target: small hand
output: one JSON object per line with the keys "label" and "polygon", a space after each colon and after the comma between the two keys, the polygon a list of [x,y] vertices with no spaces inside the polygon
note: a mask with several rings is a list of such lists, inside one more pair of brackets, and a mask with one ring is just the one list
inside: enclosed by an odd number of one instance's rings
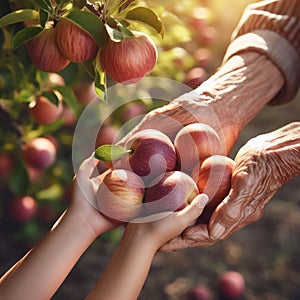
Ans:
{"label": "small hand", "polygon": [[295,122],[268,134],[264,134],[252,139],[242,147],[235,158],[236,164],[232,179],[232,187],[230,193],[216,209],[210,219],[208,226],[204,224],[198,224],[187,229],[183,232],[181,236],[171,241],[162,247],[162,251],[170,251],[188,247],[203,246],[208,246],[225,239],[238,230],[258,220],[262,217],[266,205],[282,185],[295,177],[300,175],[300,122]]}
{"label": "small hand", "polygon": [[96,202],[96,198],[98,187],[101,181],[101,175],[96,176],[92,178],[97,162],[97,161],[94,157],[94,153],[84,161],[80,166],[76,175],[73,180],[72,194],[72,198],[70,206],[70,211],[75,212],[80,218],[88,223],[93,231],[98,234],[111,230],[117,227],[116,225],[105,218],[100,212],[97,207]]}

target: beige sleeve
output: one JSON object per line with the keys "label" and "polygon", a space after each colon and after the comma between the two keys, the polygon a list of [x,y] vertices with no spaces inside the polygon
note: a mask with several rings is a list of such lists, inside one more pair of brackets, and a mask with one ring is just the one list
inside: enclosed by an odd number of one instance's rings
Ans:
{"label": "beige sleeve", "polygon": [[270,104],[276,105],[288,102],[294,98],[298,91],[300,83],[300,0],[267,0],[251,4],[247,7],[241,19],[232,36],[232,41],[228,48],[224,58],[224,63],[231,57],[242,52],[255,51],[267,56],[280,70],[285,80],[285,84],[278,94],[271,100]]}

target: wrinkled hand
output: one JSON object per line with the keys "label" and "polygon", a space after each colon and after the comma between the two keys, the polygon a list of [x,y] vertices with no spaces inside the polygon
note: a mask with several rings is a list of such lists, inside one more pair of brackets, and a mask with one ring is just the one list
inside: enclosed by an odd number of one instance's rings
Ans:
{"label": "wrinkled hand", "polygon": [[150,111],[135,128],[128,133],[118,144],[124,145],[129,138],[136,132],[146,129],[156,129],[161,131],[167,135],[173,141],[177,133],[182,127],[192,123],[203,123],[212,127],[218,134],[224,149],[220,149],[220,152],[224,153],[224,155],[228,154],[233,146],[238,136],[240,128],[237,124],[232,124],[230,119],[224,111],[224,107],[215,104],[212,96],[199,93],[192,91],[183,95],[164,106]]}
{"label": "wrinkled hand", "polygon": [[258,220],[262,217],[266,205],[282,185],[295,177],[300,175],[300,122],[295,122],[281,128],[273,132],[261,135],[248,141],[240,150],[235,158],[236,164],[232,179],[232,187],[229,194],[217,208],[211,217],[209,225],[201,224],[196,225],[187,229],[178,237],[163,246],[160,250],[165,252],[176,250],[183,248],[199,246],[208,246],[227,238],[232,234],[245,226]]}

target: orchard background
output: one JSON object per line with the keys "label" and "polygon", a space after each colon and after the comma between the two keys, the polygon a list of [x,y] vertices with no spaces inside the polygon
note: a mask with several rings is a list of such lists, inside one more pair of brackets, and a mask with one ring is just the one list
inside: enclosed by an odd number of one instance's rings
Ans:
{"label": "orchard background", "polygon": [[[30,26],[34,23],[19,22],[3,27],[0,31],[0,220],[0,269],[1,275],[41,238],[67,206],[70,199],[70,186],[74,173],[72,163],[72,140],[77,121],[85,107],[96,97],[103,107],[103,84],[111,87],[114,83],[109,77],[105,82],[98,77],[98,89],[94,89],[95,76],[91,76],[87,64],[72,62],[65,68],[57,73],[40,71],[30,60],[24,42],[16,50],[12,49],[13,36],[23,28]],[[299,177],[281,188],[268,206],[262,220],[240,231],[227,240],[210,247],[188,249],[169,254],[160,253],[155,257],[151,271],[141,295],[140,299],[188,299],[189,291],[199,283],[209,288],[215,300],[220,298],[217,287],[218,276],[226,270],[236,270],[243,274],[247,288],[241,299],[300,299],[300,263],[297,255],[300,243]],[[240,18],[244,7],[254,1],[212,0],[137,1],[138,5],[151,9],[163,24],[164,34],[159,34],[156,20],[153,26],[132,24],[133,29],[139,28],[153,38],[158,50],[158,61],[150,76],[173,79],[194,88],[211,75],[220,64],[233,30]],[[120,228],[97,239],[80,260],[53,299],[82,299],[95,282],[106,264],[122,233]],[[292,103],[279,107],[266,107],[244,130],[230,156],[234,158],[236,152],[248,139],[260,133],[271,131],[300,117],[299,96]],[[144,96],[122,106],[109,117],[99,132],[96,144],[110,143],[121,126],[130,120],[162,104],[151,99],[150,95],[145,102]],[[53,159],[43,166],[37,165],[33,166],[24,157],[23,146],[38,138],[46,138],[51,144]],[[18,9],[34,9],[37,2],[43,3],[48,1],[2,0],[0,4],[0,18]],[[34,113],[33,108],[39,97],[44,97],[50,106],[41,118]],[[51,117],[48,112],[54,107],[57,111]]]}

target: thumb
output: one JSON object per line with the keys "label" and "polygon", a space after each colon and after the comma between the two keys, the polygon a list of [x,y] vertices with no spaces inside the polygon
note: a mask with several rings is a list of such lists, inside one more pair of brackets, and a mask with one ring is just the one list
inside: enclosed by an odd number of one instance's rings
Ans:
{"label": "thumb", "polygon": [[187,225],[188,223],[189,225],[188,226],[194,225],[196,220],[201,214],[202,213],[204,208],[208,202],[209,200],[208,196],[205,194],[199,194],[192,200],[191,204],[186,207],[186,208],[179,212],[179,214],[182,214]]}

